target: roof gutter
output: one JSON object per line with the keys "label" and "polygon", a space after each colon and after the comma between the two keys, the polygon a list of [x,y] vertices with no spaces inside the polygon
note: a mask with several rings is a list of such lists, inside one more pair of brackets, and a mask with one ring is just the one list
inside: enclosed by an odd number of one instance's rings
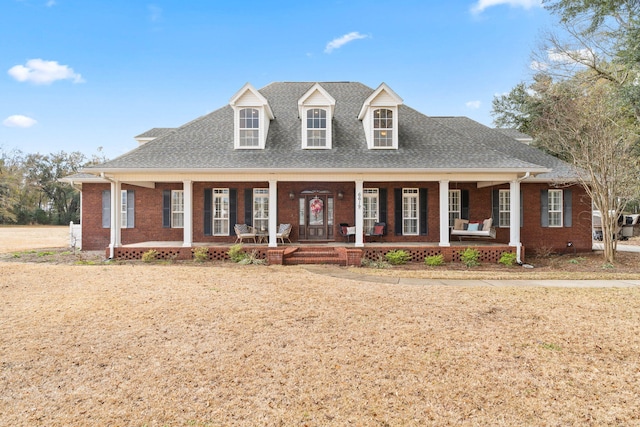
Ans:
{"label": "roof gutter", "polygon": [[[449,174],[472,173],[522,173],[525,168],[506,168],[502,169],[490,168],[387,168],[377,168],[320,168],[316,169],[302,168],[138,168],[101,168],[103,169],[94,168],[84,169],[80,172],[92,174],[99,172],[101,177],[106,173],[128,173],[132,174],[143,173],[165,173],[176,174],[199,173],[223,173],[227,174],[234,173],[238,174],[255,173],[263,173],[267,174],[282,173],[307,173],[314,172],[332,174],[339,172],[343,172],[355,174],[363,174],[377,172],[404,174],[409,173],[434,173]],[[548,173],[553,170],[541,166],[540,168],[526,169],[528,175],[535,174]]]}

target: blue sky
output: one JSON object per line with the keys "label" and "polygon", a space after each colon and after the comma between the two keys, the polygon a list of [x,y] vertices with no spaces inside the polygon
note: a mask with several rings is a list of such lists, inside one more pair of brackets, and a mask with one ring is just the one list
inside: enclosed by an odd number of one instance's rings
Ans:
{"label": "blue sky", "polygon": [[394,1],[328,0],[321,2],[280,1],[158,0],[152,2],[133,0],[0,0],[0,150],[6,152],[17,149],[26,153],[81,152],[91,156],[101,146],[106,157],[113,158],[138,146],[133,137],[153,127],[176,127],[223,106],[248,81],[258,89],[274,81],[358,81],[374,88],[384,81],[411,107],[431,116],[465,116],[491,126],[491,101],[496,94],[504,93],[531,75],[531,52],[554,20],[537,0],[398,0]]}

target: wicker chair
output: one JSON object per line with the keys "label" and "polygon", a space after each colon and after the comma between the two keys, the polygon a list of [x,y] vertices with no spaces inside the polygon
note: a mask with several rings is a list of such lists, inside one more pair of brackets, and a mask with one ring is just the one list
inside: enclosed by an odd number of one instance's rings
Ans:
{"label": "wicker chair", "polygon": [[253,242],[256,243],[257,231],[255,228],[246,224],[236,224],[234,227],[235,232],[237,237],[235,243],[242,243],[244,239],[253,239]]}
{"label": "wicker chair", "polygon": [[292,229],[292,225],[290,224],[280,224],[278,230],[276,234],[276,238],[280,240],[284,245],[285,238],[290,244],[291,242],[289,236]]}

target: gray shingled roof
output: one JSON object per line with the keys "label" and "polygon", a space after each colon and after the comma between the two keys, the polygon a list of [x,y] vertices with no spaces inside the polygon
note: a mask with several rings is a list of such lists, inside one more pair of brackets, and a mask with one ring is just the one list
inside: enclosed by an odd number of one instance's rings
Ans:
{"label": "gray shingled roof", "polygon": [[501,152],[506,153],[523,161],[540,165],[553,170],[552,172],[537,175],[535,178],[545,180],[571,180],[575,179],[576,175],[575,171],[571,165],[536,148],[518,141],[497,130],[485,126],[466,117],[434,117],[434,119],[488,147]]}
{"label": "gray shingled roof", "polygon": [[529,135],[519,131],[519,130],[511,128],[495,128],[495,130],[507,136],[517,140],[532,140],[532,137]]}
{"label": "gray shingled roof", "polygon": [[[429,117],[405,105],[399,106],[399,150],[368,150],[362,123],[356,118],[365,100],[375,90],[360,83],[342,82],[319,83],[336,101],[333,123],[333,147],[329,150],[306,150],[301,148],[301,121],[298,115],[298,101],[315,82],[272,83],[258,91],[268,100],[275,117],[270,124],[265,150],[234,150],[233,109],[227,105],[211,113],[198,118],[111,161],[93,168],[95,170],[123,169],[298,169],[388,169],[505,169],[540,169],[551,162],[537,163],[548,159],[544,156],[519,156],[510,151],[510,146],[504,142],[505,136],[488,128],[491,133],[476,134],[457,128],[455,123]],[[501,138],[496,144],[488,144],[492,136]]]}
{"label": "gray shingled roof", "polygon": [[157,138],[166,134],[176,129],[174,128],[153,128],[141,134],[134,137],[135,139],[140,138]]}

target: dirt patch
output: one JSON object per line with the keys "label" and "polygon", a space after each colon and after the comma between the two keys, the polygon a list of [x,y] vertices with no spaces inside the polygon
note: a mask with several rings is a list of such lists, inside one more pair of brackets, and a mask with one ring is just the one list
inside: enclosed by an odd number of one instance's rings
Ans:
{"label": "dirt patch", "polygon": [[149,265],[138,263],[93,266],[5,262],[0,267],[0,311],[0,411],[4,425],[169,425],[173,426],[272,425],[630,425],[640,423],[637,404],[640,394],[640,289],[589,289],[429,287],[375,284],[316,275],[297,267],[208,265]]}

